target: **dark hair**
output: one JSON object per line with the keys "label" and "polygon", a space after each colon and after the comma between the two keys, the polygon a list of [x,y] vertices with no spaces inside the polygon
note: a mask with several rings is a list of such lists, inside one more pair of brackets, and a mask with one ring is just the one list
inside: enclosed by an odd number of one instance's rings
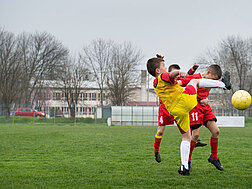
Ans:
{"label": "dark hair", "polygon": [[152,58],[148,60],[147,63],[147,67],[148,73],[155,77],[156,77],[156,69],[160,67],[160,63],[163,62],[164,62],[164,60],[160,58]]}
{"label": "dark hair", "polygon": [[215,75],[219,78],[217,79],[220,79],[222,75],[222,71],[219,65],[215,64],[210,65],[207,69],[207,70],[211,71],[212,76],[213,75]]}
{"label": "dark hair", "polygon": [[174,69],[180,69],[180,66],[177,64],[173,64],[169,66],[168,71],[169,72],[171,72],[173,68]]}

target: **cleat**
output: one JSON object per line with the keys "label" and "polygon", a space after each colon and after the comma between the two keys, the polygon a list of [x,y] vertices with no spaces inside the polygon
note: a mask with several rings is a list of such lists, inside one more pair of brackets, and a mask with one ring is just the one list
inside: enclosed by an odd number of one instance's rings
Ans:
{"label": "cleat", "polygon": [[230,79],[230,72],[226,71],[224,74],[223,79],[222,77],[222,81],[225,85],[225,89],[227,90],[230,90],[232,86]]}
{"label": "cleat", "polygon": [[198,139],[195,145],[195,149],[197,147],[202,147],[207,145],[207,143],[200,142],[200,140]]}
{"label": "cleat", "polygon": [[189,174],[192,170],[191,165],[191,161],[188,162]]}
{"label": "cleat", "polygon": [[223,171],[224,169],[224,168],[221,164],[219,160],[220,159],[212,159],[211,156],[211,154],[208,159],[208,161],[214,165],[218,170]]}
{"label": "cleat", "polygon": [[155,159],[159,164],[161,161],[161,157],[159,152],[155,152]]}
{"label": "cleat", "polygon": [[178,173],[181,175],[185,176],[189,176],[190,174],[188,169],[185,169],[184,165],[181,165],[179,169],[178,168]]}

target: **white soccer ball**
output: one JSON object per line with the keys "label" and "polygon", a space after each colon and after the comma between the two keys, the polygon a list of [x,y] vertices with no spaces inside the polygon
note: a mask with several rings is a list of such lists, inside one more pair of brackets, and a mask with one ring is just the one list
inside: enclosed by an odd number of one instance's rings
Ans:
{"label": "white soccer ball", "polygon": [[248,108],[251,104],[251,96],[247,91],[243,90],[239,90],[235,92],[232,96],[232,104],[236,109],[240,110],[244,110]]}

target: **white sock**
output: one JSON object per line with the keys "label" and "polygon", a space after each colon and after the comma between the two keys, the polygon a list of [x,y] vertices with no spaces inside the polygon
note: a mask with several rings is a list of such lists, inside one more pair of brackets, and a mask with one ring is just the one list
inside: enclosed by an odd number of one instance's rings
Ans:
{"label": "white sock", "polygon": [[204,79],[200,79],[199,82],[199,87],[202,88],[225,88],[225,84],[222,82],[218,80],[206,79],[202,78]]}
{"label": "white sock", "polygon": [[186,140],[182,141],[180,147],[181,160],[182,166],[183,164],[185,168],[188,169],[188,162],[190,150],[190,142],[188,141],[184,141]]}

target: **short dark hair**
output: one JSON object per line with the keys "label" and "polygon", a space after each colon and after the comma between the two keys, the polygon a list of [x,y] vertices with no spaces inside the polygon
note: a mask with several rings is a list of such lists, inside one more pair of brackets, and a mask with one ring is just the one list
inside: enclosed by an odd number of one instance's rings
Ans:
{"label": "short dark hair", "polygon": [[181,69],[179,65],[177,64],[173,64],[169,66],[168,71],[169,72],[171,72],[173,68],[174,69]]}
{"label": "short dark hair", "polygon": [[160,58],[152,58],[148,60],[147,63],[147,67],[148,73],[155,77],[156,77],[156,69],[160,67],[160,63],[163,62],[164,62],[164,60]]}
{"label": "short dark hair", "polygon": [[212,76],[213,75],[215,75],[219,78],[217,79],[220,79],[222,75],[222,71],[219,65],[215,64],[210,65],[207,69],[207,70],[211,71]]}

